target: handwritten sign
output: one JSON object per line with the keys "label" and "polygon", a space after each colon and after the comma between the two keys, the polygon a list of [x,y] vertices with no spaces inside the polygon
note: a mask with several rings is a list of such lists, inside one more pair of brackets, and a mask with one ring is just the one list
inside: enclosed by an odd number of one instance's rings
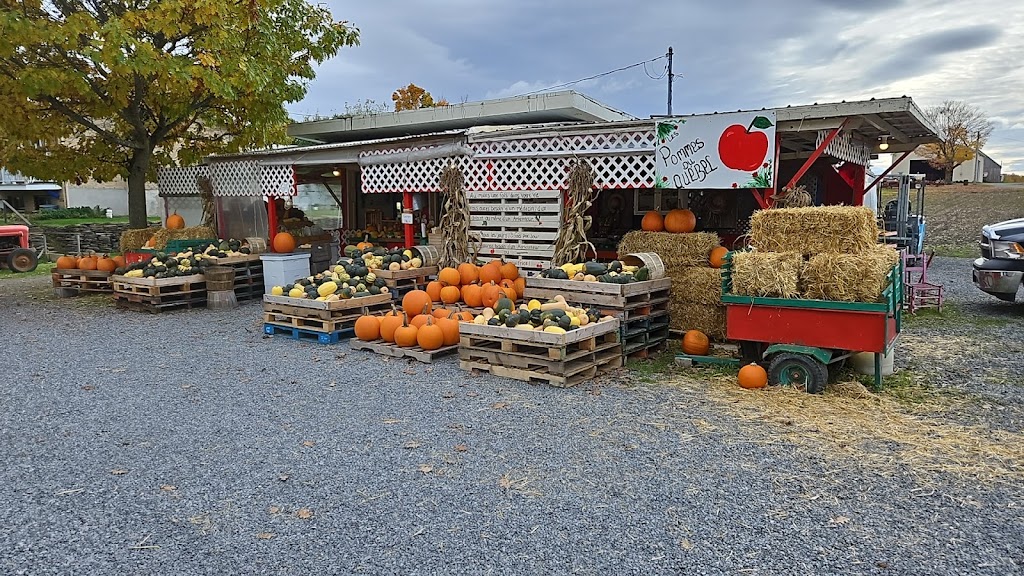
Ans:
{"label": "handwritten sign", "polygon": [[775,131],[776,117],[774,111],[760,111],[710,115],[686,118],[660,119],[656,121],[655,166],[656,187],[660,188],[687,189],[775,188]]}

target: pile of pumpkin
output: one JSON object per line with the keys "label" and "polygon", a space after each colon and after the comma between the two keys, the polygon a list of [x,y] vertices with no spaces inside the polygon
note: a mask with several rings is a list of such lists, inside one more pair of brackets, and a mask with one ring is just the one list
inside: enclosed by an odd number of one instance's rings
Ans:
{"label": "pile of pumpkin", "polygon": [[537,330],[549,333],[562,334],[588,324],[613,320],[611,316],[601,316],[600,311],[595,308],[585,309],[568,305],[563,296],[559,295],[544,304],[535,299],[516,308],[514,302],[506,297],[501,297],[493,307],[485,308],[482,313],[473,318],[473,322],[480,325],[499,326],[523,330]]}
{"label": "pile of pumpkin", "polygon": [[641,222],[641,229],[645,231],[680,233],[688,233],[693,232],[696,226],[696,218],[693,212],[687,209],[673,209],[664,216],[657,210],[653,210],[646,212]]}
{"label": "pile of pumpkin", "polygon": [[170,254],[159,253],[148,259],[117,268],[114,273],[131,278],[171,278],[201,274],[204,267],[211,263],[210,256],[202,252],[188,251]]}
{"label": "pile of pumpkin", "polygon": [[395,271],[422,268],[422,259],[414,254],[412,250],[397,248],[388,249],[383,247],[377,247],[368,242],[361,242],[357,244],[345,246],[343,252],[345,256],[339,260],[339,264],[346,260],[351,261],[361,260],[369,269]]}
{"label": "pile of pumpkin", "polygon": [[580,281],[600,282],[622,284],[650,280],[649,268],[644,267],[628,266],[619,261],[613,261],[607,264],[603,264],[596,261],[591,261],[583,263],[568,263],[542,271],[541,276],[545,278]]}
{"label": "pile of pumpkin", "polygon": [[273,286],[270,293],[275,296],[287,296],[293,298],[323,301],[332,301],[390,293],[384,279],[379,277],[360,261],[358,263],[343,259],[330,270],[303,278],[296,279],[290,287]]}
{"label": "pile of pumpkin", "polygon": [[[741,387],[747,389],[757,389],[766,387],[768,383],[768,376],[766,370],[756,363],[751,363],[739,369],[738,382]],[[710,341],[706,334],[698,330],[688,330],[684,334],[681,344],[681,348],[684,353],[695,356],[704,356],[708,354],[710,347]]]}
{"label": "pile of pumpkin", "polygon": [[482,266],[478,266],[472,263],[462,263],[457,268],[447,267],[439,270],[438,279],[427,284],[426,291],[432,302],[440,302],[444,304],[453,304],[461,302],[472,308],[493,307],[502,296],[514,301],[521,299],[525,291],[525,279],[520,277],[517,265],[500,260],[493,260]]}
{"label": "pile of pumpkin", "polygon": [[57,258],[56,265],[56,269],[75,270],[95,270],[114,273],[118,269],[126,266],[124,256],[95,255],[90,255],[78,257],[67,255]]}
{"label": "pile of pumpkin", "polygon": [[393,305],[392,310],[380,315],[368,314],[358,318],[354,326],[354,334],[359,340],[368,341],[382,340],[407,348],[418,346],[425,350],[434,350],[459,343],[459,322],[472,321],[473,317],[471,313],[454,309],[436,308],[425,290],[412,290],[403,297],[401,311]]}

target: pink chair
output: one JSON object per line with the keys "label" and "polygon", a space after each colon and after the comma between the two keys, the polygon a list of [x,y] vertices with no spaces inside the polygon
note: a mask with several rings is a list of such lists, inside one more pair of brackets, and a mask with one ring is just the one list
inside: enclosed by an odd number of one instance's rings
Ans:
{"label": "pink chair", "polygon": [[941,312],[942,303],[944,298],[944,291],[943,286],[929,281],[927,277],[927,270],[934,256],[934,251],[926,256],[924,255],[910,256],[904,248],[901,252],[904,268],[904,306],[910,314],[914,314],[918,309],[929,308],[934,308]]}

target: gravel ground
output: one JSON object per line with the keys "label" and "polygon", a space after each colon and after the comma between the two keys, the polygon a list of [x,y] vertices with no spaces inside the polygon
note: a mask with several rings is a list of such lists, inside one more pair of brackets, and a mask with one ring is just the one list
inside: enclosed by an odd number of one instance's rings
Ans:
{"label": "gravel ground", "polygon": [[[768,424],[737,420],[697,393],[663,384],[632,385],[624,373],[567,391],[460,372],[452,359],[430,366],[350,351],[347,345],[326,346],[261,337],[256,304],[228,312],[196,311],[155,316],[111,310],[105,300],[48,298],[45,278],[0,281],[0,327],[22,343],[7,346],[0,424],[0,512],[0,574],[566,574],[1010,574],[1024,571],[1024,522],[1020,490],[1003,485],[965,486],[938,475],[926,491],[908,473],[871,470],[782,442],[771,442]],[[935,276],[956,273],[956,262],[940,261]]]}

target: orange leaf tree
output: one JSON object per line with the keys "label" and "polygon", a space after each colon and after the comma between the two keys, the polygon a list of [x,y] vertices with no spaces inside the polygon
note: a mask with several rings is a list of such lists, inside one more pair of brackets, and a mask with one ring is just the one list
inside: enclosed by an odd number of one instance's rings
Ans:
{"label": "orange leaf tree", "polygon": [[394,103],[395,111],[412,110],[416,109],[449,105],[449,102],[443,98],[437,101],[435,101],[429,92],[411,82],[409,85],[398,89],[392,94],[392,99]]}
{"label": "orange leaf tree", "polygon": [[975,150],[980,150],[992,132],[993,125],[981,110],[965,102],[948,100],[939,105],[926,109],[925,113],[935,126],[939,137],[942,141],[938,143],[924,145],[918,148],[917,153],[928,160],[930,165],[944,172],[944,178],[947,182],[951,181],[954,168],[975,157]]}

